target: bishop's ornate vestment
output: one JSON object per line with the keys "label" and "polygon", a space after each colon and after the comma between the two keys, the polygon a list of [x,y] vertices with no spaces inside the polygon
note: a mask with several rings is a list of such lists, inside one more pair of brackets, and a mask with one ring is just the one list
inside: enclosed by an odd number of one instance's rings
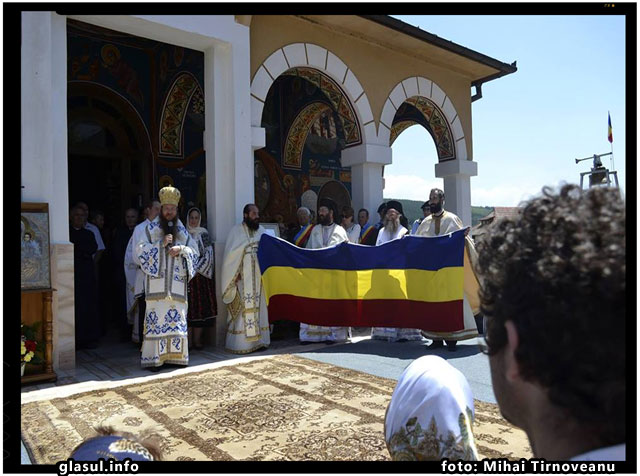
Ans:
{"label": "bishop's ornate vestment", "polygon": [[258,246],[260,239],[265,230],[261,225],[257,230],[251,230],[244,222],[232,228],[227,239],[223,260],[221,285],[223,302],[227,305],[228,309],[227,333],[225,347],[227,351],[238,354],[244,354],[252,352],[263,347],[268,347],[270,343],[269,324],[266,303],[263,291],[260,268],[257,257]]}
{"label": "bishop's ornate vestment", "polygon": [[146,303],[141,362],[142,367],[158,367],[165,363],[188,365],[187,314],[187,283],[195,274],[195,265],[199,256],[197,247],[180,220],[177,220],[172,246],[181,246],[180,254],[174,258],[170,256],[167,248],[162,246],[164,235],[159,223],[160,217],[156,217],[147,227],[143,238],[136,244],[136,252],[145,280],[144,284]]}

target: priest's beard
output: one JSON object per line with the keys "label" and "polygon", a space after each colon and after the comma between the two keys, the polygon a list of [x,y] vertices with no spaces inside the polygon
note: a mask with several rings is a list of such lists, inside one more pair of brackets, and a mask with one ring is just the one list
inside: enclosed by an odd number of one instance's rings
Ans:
{"label": "priest's beard", "polygon": [[[160,227],[163,231],[165,236],[169,234],[173,235],[174,239],[175,244],[175,230],[177,223],[177,217],[174,217],[172,220],[167,220],[162,213],[159,216],[159,221]],[[172,221],[173,226],[169,226],[169,221]]]}
{"label": "priest's beard", "polygon": [[325,214],[327,215],[319,215],[319,223],[323,226],[328,226],[332,224],[333,222],[332,218],[331,218],[330,214]]}
{"label": "priest's beard", "polygon": [[385,217],[384,222],[384,228],[390,233],[395,233],[398,229],[400,225],[400,221],[399,217],[394,220]]}
{"label": "priest's beard", "polygon": [[251,220],[248,216],[244,218],[244,222],[247,226],[249,229],[254,231],[258,229],[259,227],[259,218],[254,220]]}

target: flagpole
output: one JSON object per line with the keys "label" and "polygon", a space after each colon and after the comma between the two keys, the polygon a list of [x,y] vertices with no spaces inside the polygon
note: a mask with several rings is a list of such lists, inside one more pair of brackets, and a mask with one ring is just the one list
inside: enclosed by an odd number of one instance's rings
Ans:
{"label": "flagpole", "polygon": [[613,147],[613,143],[611,143],[611,163],[612,171],[615,171],[614,162]]}
{"label": "flagpole", "polygon": [[[615,171],[614,163],[613,146],[613,140],[610,141],[611,151],[611,165],[612,171]],[[610,111],[608,111],[608,118],[609,128],[610,126]],[[612,140],[612,135],[611,138]]]}

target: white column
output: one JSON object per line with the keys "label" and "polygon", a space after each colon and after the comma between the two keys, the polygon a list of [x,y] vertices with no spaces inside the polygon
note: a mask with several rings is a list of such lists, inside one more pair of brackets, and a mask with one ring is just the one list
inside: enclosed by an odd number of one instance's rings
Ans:
{"label": "white column", "polygon": [[238,34],[232,43],[217,43],[205,50],[205,121],[204,144],[206,157],[208,226],[215,244],[216,270],[216,290],[218,306],[218,316],[216,326],[216,347],[224,346],[227,312],[226,307],[222,302],[219,278],[221,274],[224,248],[228,231],[242,219],[242,210],[245,204],[254,201],[254,165],[252,144],[259,141],[261,128],[252,128],[250,121],[250,104],[248,92],[250,88],[249,47],[249,28],[237,25],[245,30],[243,34]]}
{"label": "white column", "polygon": [[244,35],[237,35],[236,41],[231,45],[232,61],[232,72],[235,142],[235,164],[236,168],[235,181],[235,213],[236,221],[240,221],[242,217],[241,213],[244,206],[255,201],[254,186],[254,158],[252,146],[253,133],[251,122],[250,89],[250,31],[249,27],[237,24],[237,29],[244,30]]}
{"label": "white column", "polygon": [[68,222],[67,121],[66,18],[51,12],[22,12],[21,108],[22,184],[22,201],[45,202],[49,203],[51,242],[69,243]]}
{"label": "white column", "polygon": [[50,253],[52,287],[57,290],[53,294],[52,308],[53,320],[53,364],[54,370],[75,368],[75,342],[73,245],[69,242],[67,120],[67,47],[66,18],[51,12],[22,12],[21,67],[21,128],[22,202],[44,202],[49,204]]}
{"label": "white column", "polygon": [[369,209],[370,219],[375,221],[377,208],[383,200],[383,180],[382,173],[384,165],[392,164],[392,147],[374,144],[363,144],[358,146],[347,148],[342,151],[341,162],[343,167],[351,167],[352,189],[352,197],[353,207],[356,212],[360,208]]}
{"label": "white column", "polygon": [[435,176],[439,178],[443,178],[444,183],[445,201],[445,209],[450,211],[459,216],[465,225],[471,226],[471,207],[470,176],[477,176],[477,163],[469,160],[452,160],[441,162],[435,165]]}

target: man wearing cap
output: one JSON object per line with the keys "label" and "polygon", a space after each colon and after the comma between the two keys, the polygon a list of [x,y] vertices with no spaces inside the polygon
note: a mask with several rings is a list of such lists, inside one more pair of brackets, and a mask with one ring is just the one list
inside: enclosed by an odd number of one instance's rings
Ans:
{"label": "man wearing cap", "polygon": [[[456,351],[457,340],[472,338],[478,335],[474,317],[474,309],[479,312],[478,287],[477,279],[470,264],[471,260],[475,260],[476,254],[474,244],[467,236],[465,240],[464,275],[463,322],[465,328],[450,332],[430,332],[424,331],[423,335],[434,340],[429,348],[440,348],[444,346],[443,337],[446,341],[448,350]],[[441,236],[464,228],[462,221],[457,215],[444,210],[444,192],[436,187],[430,191],[428,203],[429,203],[431,215],[425,218],[416,231],[416,236]]]}
{"label": "man wearing cap", "polygon": [[423,212],[423,219],[419,218],[414,221],[410,232],[411,235],[415,235],[419,226],[422,222],[427,217],[431,214],[429,205],[429,201],[427,199],[426,203],[425,201],[421,207],[421,208]]}
{"label": "man wearing cap", "polygon": [[403,209],[401,203],[392,199],[387,204],[385,216],[383,220],[383,226],[380,230],[377,237],[376,246],[396,239],[402,238],[408,231],[401,223],[401,217],[403,214]]}
{"label": "man wearing cap", "polygon": [[[333,221],[337,215],[337,205],[331,198],[323,198],[318,201],[318,224],[314,226],[309,240],[306,247],[310,249],[324,248],[337,245],[344,242],[348,242],[348,237],[346,231],[339,225]],[[301,323],[299,335],[300,340],[303,344],[314,342],[324,342],[328,344],[332,344],[338,341],[346,341],[350,336],[350,327],[320,326],[312,325]]]}
{"label": "man wearing cap", "polygon": [[384,226],[384,219],[386,215],[387,205],[384,201],[383,203],[378,206],[377,213],[379,214],[380,218],[379,222],[378,222],[374,225],[376,229],[381,230]]}
{"label": "man wearing cap", "polygon": [[136,252],[141,268],[145,275],[145,293],[146,307],[144,323],[141,362],[142,367],[157,370],[165,363],[188,365],[187,310],[188,281],[195,276],[195,264],[200,255],[197,246],[177,216],[177,208],[180,198],[179,189],[169,186],[162,188],[159,192],[161,207],[160,214],[147,226],[144,236],[136,245]]}
{"label": "man wearing cap", "polygon": [[[406,235],[408,230],[400,223],[400,219],[403,213],[403,208],[401,203],[394,200],[387,202],[386,215],[384,219],[384,227],[380,229],[376,243],[376,246],[401,238]],[[403,342],[409,340],[422,340],[422,336],[419,329],[382,327],[372,327],[371,334],[372,339],[388,340],[392,342],[396,341]]]}

